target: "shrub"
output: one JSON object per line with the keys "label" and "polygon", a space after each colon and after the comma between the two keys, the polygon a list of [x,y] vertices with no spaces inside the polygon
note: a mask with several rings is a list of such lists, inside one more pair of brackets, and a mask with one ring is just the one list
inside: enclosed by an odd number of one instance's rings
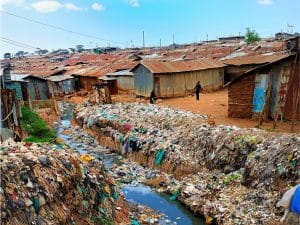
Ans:
{"label": "shrub", "polygon": [[247,28],[246,31],[245,38],[245,42],[246,40],[247,44],[250,44],[261,40],[261,38],[260,38],[258,33],[254,30],[250,30],[250,28]]}
{"label": "shrub", "polygon": [[32,142],[54,142],[57,136],[56,135],[54,131],[48,127],[48,126],[35,112],[31,111],[28,107],[24,106],[22,108],[22,113],[21,124],[22,128],[26,130],[27,131],[29,135],[25,140],[25,141]]}

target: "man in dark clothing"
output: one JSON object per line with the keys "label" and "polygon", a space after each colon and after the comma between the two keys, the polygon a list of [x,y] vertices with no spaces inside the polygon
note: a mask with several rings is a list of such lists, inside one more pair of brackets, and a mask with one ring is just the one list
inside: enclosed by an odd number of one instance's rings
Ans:
{"label": "man in dark clothing", "polygon": [[156,97],[155,90],[153,89],[150,94],[150,104],[154,104],[156,100]]}
{"label": "man in dark clothing", "polygon": [[195,89],[196,97],[197,102],[199,99],[200,91],[201,93],[202,89],[200,82],[198,81],[194,89]]}

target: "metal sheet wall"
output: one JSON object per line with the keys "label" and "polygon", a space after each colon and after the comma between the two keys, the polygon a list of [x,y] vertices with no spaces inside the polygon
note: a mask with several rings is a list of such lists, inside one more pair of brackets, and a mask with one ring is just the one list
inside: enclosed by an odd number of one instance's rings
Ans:
{"label": "metal sheet wall", "polygon": [[140,65],[133,71],[134,73],[134,80],[135,94],[138,96],[145,96],[149,97],[151,92],[153,88],[153,84],[154,80],[153,75],[149,70],[142,65]]}
{"label": "metal sheet wall", "polygon": [[[42,99],[40,100],[48,99],[48,94],[47,81],[39,79],[29,78],[28,77],[27,81],[29,81],[28,85],[28,89],[29,97],[30,99],[35,100]],[[37,95],[36,97],[35,83],[37,88],[37,89],[39,93],[39,98]]]}
{"label": "metal sheet wall", "polygon": [[124,91],[129,91],[134,90],[134,77],[132,76],[119,76],[118,78],[117,76],[117,81],[118,89]]}
{"label": "metal sheet wall", "polygon": [[214,91],[219,89],[223,87],[224,79],[224,69],[210,69],[208,70],[188,72],[169,74],[156,75],[160,77],[160,96],[163,97],[184,96],[192,92],[195,86],[197,81],[201,81],[200,82],[202,86],[205,91]]}
{"label": "metal sheet wall", "polygon": [[22,82],[18,82],[12,81],[13,82],[6,83],[6,88],[11,90],[15,90],[16,92],[16,98],[19,100],[23,100],[22,88],[21,83]]}

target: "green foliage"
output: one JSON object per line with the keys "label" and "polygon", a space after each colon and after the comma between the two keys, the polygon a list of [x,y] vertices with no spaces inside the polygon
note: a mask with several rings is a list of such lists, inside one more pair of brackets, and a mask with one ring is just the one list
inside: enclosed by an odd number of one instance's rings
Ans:
{"label": "green foliage", "polygon": [[228,185],[234,182],[235,183],[239,183],[241,179],[242,178],[240,174],[234,173],[230,174],[229,174],[224,178],[223,183],[226,185]]}
{"label": "green foliage", "polygon": [[56,138],[56,135],[54,131],[48,127],[48,125],[35,113],[25,106],[23,106],[22,109],[22,113],[21,124],[22,128],[26,130],[30,136],[25,139],[25,141],[30,142],[54,142]]}
{"label": "green foliage", "polygon": [[113,221],[112,217],[111,217],[107,215],[102,215],[104,216],[96,216],[92,218],[93,221],[95,225],[114,225],[114,221]]}
{"label": "green foliage", "polygon": [[249,44],[260,41],[261,39],[258,33],[254,30],[250,30],[250,28],[247,28],[246,31],[245,38],[245,42],[246,40],[247,44]]}

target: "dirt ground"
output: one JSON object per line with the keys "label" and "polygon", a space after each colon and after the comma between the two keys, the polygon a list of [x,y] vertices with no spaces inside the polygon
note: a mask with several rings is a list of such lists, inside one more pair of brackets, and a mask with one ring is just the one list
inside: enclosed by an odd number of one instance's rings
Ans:
{"label": "dirt ground", "polygon": [[[222,90],[222,91],[200,94],[200,100],[196,101],[194,96],[183,97],[181,98],[159,99],[156,103],[159,104],[171,107],[185,110],[204,115],[209,115],[214,120],[216,124],[233,125],[244,128],[252,128],[257,127],[258,121],[253,119],[249,119],[231,118],[228,117],[228,90]],[[260,128],[266,130],[270,131],[283,132],[291,132],[291,121],[282,121],[278,120],[275,130],[273,130],[273,121],[264,121]],[[112,97],[113,102],[149,102],[144,99],[136,98],[132,95],[118,95]],[[300,133],[300,122],[298,121],[294,128],[294,132]]]}

